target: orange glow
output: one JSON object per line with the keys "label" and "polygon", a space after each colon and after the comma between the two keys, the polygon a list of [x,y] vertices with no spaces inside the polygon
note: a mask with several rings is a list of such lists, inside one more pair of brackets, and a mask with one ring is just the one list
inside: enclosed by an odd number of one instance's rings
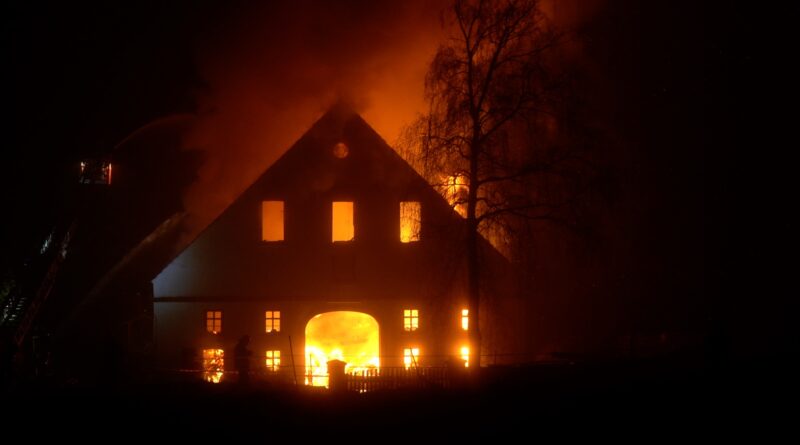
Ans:
{"label": "orange glow", "polygon": [[306,384],[316,386],[328,386],[327,362],[334,359],[346,362],[345,373],[351,373],[379,367],[379,327],[377,322],[372,316],[359,312],[341,311],[318,314],[310,320],[306,327],[306,343],[305,347],[306,361]]}
{"label": "orange glow", "polygon": [[404,331],[414,331],[418,329],[419,325],[419,311],[416,309],[404,309]]}
{"label": "orange glow", "polygon": [[203,349],[203,376],[204,380],[213,383],[219,383],[223,377],[224,365],[224,351],[221,349]]}
{"label": "orange glow", "polygon": [[400,202],[400,238],[401,242],[406,243],[418,241],[420,240],[421,223],[421,206],[419,202]]}
{"label": "orange glow", "polygon": [[414,368],[419,366],[419,347],[412,347],[410,348],[404,348],[404,365],[406,369],[408,369],[413,366]]}
{"label": "orange glow", "polygon": [[[309,8],[307,2],[285,2],[286,13],[274,14],[269,2],[248,2],[248,6],[236,11],[233,31],[213,45],[204,45],[197,58],[197,73],[215,94],[204,94],[198,105],[215,112],[198,114],[190,123],[181,141],[184,148],[202,147],[205,161],[200,178],[184,192],[184,206],[192,218],[192,231],[185,232],[189,242],[251,184],[297,140],[319,116],[323,106],[339,98],[353,102],[367,122],[392,146],[407,125],[427,109],[428,102],[424,94],[425,74],[442,38],[448,36],[431,2],[397,2],[387,10],[381,2],[370,2],[342,22],[329,16],[332,11],[344,12],[349,7],[333,2],[321,2],[318,7]],[[326,26],[334,24],[343,32],[328,32]],[[359,148],[353,140],[350,151],[355,156]],[[327,36],[309,39],[309,33]],[[331,161],[336,160],[329,151],[325,153]],[[276,35],[284,36],[278,45]],[[330,150],[338,140],[331,140]],[[323,26],[306,26],[317,22]]]}
{"label": "orange glow", "polygon": [[222,328],[222,311],[207,311],[206,318],[206,325],[207,331],[213,334],[217,334],[221,332]]}
{"label": "orange glow", "polygon": [[273,332],[280,332],[280,311],[265,311],[265,332],[269,333]]}
{"label": "orange glow", "polygon": [[284,205],[283,201],[262,201],[262,241],[284,241]]}
{"label": "orange glow", "polygon": [[265,362],[266,368],[270,371],[278,371],[280,364],[280,350],[268,350],[265,354]]}
{"label": "orange glow", "polygon": [[107,169],[107,184],[109,184],[110,185],[112,181],[112,165],[113,164],[109,163]]}
{"label": "orange glow", "polygon": [[467,367],[469,366],[469,360],[470,348],[467,346],[463,346],[460,348],[461,360],[462,358],[465,362],[464,366]]}
{"label": "orange glow", "polygon": [[443,178],[444,185],[443,190],[443,194],[449,203],[461,216],[466,217],[466,205],[468,189],[467,178],[462,175],[451,175]]}
{"label": "orange glow", "polygon": [[462,309],[461,314],[461,326],[464,331],[468,330],[469,326],[469,310],[467,309]]}
{"label": "orange glow", "polygon": [[332,242],[343,241],[351,241],[354,239],[353,202],[332,202]]}
{"label": "orange glow", "polygon": [[340,142],[335,145],[333,149],[333,153],[336,158],[342,159],[347,157],[349,153],[349,148],[345,144]]}

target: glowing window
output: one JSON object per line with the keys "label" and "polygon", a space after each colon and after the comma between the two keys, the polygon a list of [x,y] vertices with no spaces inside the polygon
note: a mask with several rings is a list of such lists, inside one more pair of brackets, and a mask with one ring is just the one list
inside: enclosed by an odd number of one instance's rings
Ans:
{"label": "glowing window", "polygon": [[332,242],[343,241],[352,241],[354,237],[353,210],[353,202],[332,202]]}
{"label": "glowing window", "polygon": [[214,334],[220,334],[222,327],[222,311],[207,311],[206,316],[206,326],[207,332]]}
{"label": "glowing window", "polygon": [[265,311],[265,332],[269,333],[272,332],[280,332],[280,311]]}
{"label": "glowing window", "polygon": [[270,371],[278,371],[280,364],[280,350],[267,350],[265,356],[265,360],[266,368]]}
{"label": "glowing window", "polygon": [[412,347],[410,348],[404,348],[404,354],[403,352],[404,361],[404,365],[406,369],[412,367],[418,367],[419,363],[419,347]]}
{"label": "glowing window", "polygon": [[110,185],[112,181],[112,164],[108,161],[96,160],[85,160],[80,162],[80,175],[79,182],[83,184],[101,184]]}
{"label": "glowing window", "polygon": [[421,219],[421,206],[419,202],[400,202],[400,238],[401,242],[406,243],[418,241],[420,240]]}
{"label": "glowing window", "polygon": [[284,241],[284,201],[262,201],[262,241]]}
{"label": "glowing window", "polygon": [[212,383],[219,383],[223,377],[224,365],[224,351],[221,349],[203,349],[203,379]]}
{"label": "glowing window", "polygon": [[404,309],[404,331],[414,331],[418,329],[419,325],[419,314],[417,309]]}
{"label": "glowing window", "polygon": [[467,367],[469,366],[469,362],[470,348],[467,346],[463,346],[460,348],[460,352],[461,358],[465,361],[464,366]]}
{"label": "glowing window", "polygon": [[468,330],[469,326],[469,310],[467,309],[462,309],[461,314],[461,326],[464,331]]}

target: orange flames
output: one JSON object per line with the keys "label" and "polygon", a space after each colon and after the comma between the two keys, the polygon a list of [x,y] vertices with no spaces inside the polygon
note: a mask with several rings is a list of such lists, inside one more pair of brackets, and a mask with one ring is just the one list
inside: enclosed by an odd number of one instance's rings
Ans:
{"label": "orange flames", "polygon": [[327,362],[331,360],[340,360],[346,362],[345,373],[352,373],[379,367],[379,329],[377,321],[372,317],[363,313],[347,311],[337,311],[317,315],[309,321],[306,327],[306,343],[305,347],[306,361],[306,384],[316,386],[328,386]]}
{"label": "orange flames", "polygon": [[457,175],[445,176],[442,181],[443,185],[442,190],[443,194],[449,203],[462,217],[466,217],[466,208],[468,188],[467,178],[463,175]]}
{"label": "orange flames", "polygon": [[462,360],[464,360],[464,365],[465,367],[469,367],[469,358],[470,350],[469,346],[462,346],[460,349],[460,355]]}
{"label": "orange flames", "polygon": [[224,351],[221,349],[203,349],[203,369],[204,371],[203,376],[204,380],[213,383],[219,383],[223,377],[224,365]]}
{"label": "orange flames", "polygon": [[400,203],[400,240],[404,243],[419,241],[421,228],[421,206],[419,202],[404,202],[406,201]]}

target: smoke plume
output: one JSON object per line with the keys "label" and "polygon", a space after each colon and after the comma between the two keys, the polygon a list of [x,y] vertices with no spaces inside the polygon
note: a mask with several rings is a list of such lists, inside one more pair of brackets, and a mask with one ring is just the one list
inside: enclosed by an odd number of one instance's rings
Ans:
{"label": "smoke plume", "polygon": [[236,9],[198,41],[197,63],[204,86],[197,94],[198,119],[184,139],[184,148],[203,150],[205,159],[196,181],[185,193],[185,205],[191,216],[189,233],[202,229],[299,138],[330,105],[339,100],[352,104],[390,144],[397,137],[401,127],[424,108],[423,85],[426,68],[437,47],[442,32],[439,19],[443,1],[404,1],[391,4],[360,0],[330,2],[315,0],[304,0]]}

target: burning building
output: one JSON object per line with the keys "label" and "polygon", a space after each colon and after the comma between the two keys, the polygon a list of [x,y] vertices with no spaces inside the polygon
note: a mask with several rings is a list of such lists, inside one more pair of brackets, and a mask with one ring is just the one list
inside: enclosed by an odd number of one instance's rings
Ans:
{"label": "burning building", "polygon": [[[392,367],[440,366],[452,358],[468,357],[469,308],[467,304],[462,217],[358,115],[340,106],[328,112],[152,280],[156,358],[161,367],[174,369],[187,366],[186,356],[202,362],[208,381],[224,379],[224,370],[234,370],[234,344],[248,334],[253,355],[252,369],[267,374],[283,370],[308,384],[326,385],[326,363],[334,358],[346,362],[348,371]],[[507,360],[506,352],[514,350],[515,324],[509,264],[488,242],[483,242],[484,302],[480,325],[485,339],[482,351],[489,363]]]}

